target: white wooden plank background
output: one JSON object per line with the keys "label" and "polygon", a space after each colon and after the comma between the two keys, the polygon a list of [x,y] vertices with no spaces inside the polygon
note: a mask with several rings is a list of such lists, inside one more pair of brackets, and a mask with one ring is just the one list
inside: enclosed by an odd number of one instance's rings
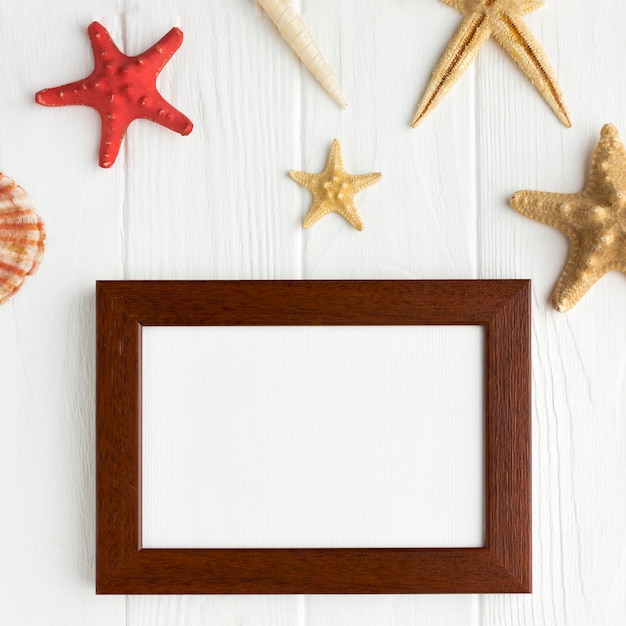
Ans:
{"label": "white wooden plank background", "polygon": [[[622,624],[626,613],[626,415],[626,278],[608,275],[568,315],[554,313],[546,302],[567,257],[567,240],[558,231],[518,216],[507,204],[516,189],[580,190],[602,125],[610,120],[626,134],[625,4],[611,0],[554,0],[525,18],[554,65],[572,113],[574,129],[564,129],[505,53],[489,41],[468,73],[420,128],[412,130],[407,125],[437,59],[462,18],[439,0],[301,0],[295,2],[338,74],[350,108],[341,112],[297,62],[253,0],[50,0],[44,8],[38,0],[4,0],[0,12],[0,169],[29,191],[48,226],[48,248],[41,268],[12,302],[0,307],[0,602],[3,625],[194,626],[208,624],[248,626],[363,626],[383,624],[445,626],[578,626]],[[525,277],[533,278],[534,592],[533,596],[94,597],[94,280],[121,278],[422,278]],[[85,27],[99,19],[128,54],[140,53],[176,24],[184,30],[185,40],[158,80],[162,94],[194,121],[195,131],[185,139],[146,121],[133,124],[117,163],[109,172],[97,167],[98,116],[84,108],[47,109],[33,104],[35,91],[86,76],[93,67]],[[333,214],[305,233],[298,226],[309,205],[309,194],[286,176],[287,169],[321,170],[332,138],[341,139],[349,172],[382,171],[383,180],[356,197],[366,228],[359,234]]]}

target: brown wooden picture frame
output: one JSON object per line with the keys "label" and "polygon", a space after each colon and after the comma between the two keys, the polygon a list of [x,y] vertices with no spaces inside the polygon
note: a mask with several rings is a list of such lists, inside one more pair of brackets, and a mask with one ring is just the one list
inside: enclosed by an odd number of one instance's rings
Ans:
{"label": "brown wooden picture frame", "polygon": [[[106,281],[97,283],[97,388],[96,392],[97,474],[96,592],[104,594],[233,594],[460,593],[527,593],[531,591],[530,280],[406,281],[355,281]],[[485,328],[485,546],[476,548],[182,549],[146,549],[142,548],[141,397],[142,326],[249,326],[253,325],[481,325]]]}

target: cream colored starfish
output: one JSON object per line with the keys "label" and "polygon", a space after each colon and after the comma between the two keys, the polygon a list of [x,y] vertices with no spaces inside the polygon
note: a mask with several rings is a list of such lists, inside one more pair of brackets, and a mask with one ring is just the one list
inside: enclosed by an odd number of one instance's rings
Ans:
{"label": "cream colored starfish", "polygon": [[411,126],[415,127],[443,98],[472,62],[484,42],[492,35],[496,40],[513,59],[532,82],[559,119],[565,126],[571,127],[570,116],[564,103],[560,87],[555,74],[539,44],[521,19],[523,15],[543,6],[545,0],[441,0],[446,4],[457,9],[466,15],[459,30],[448,46],[435,70],[415,113]]}
{"label": "cream colored starfish", "polygon": [[335,139],[331,147],[325,169],[318,174],[296,171],[289,171],[290,177],[298,183],[308,189],[313,195],[313,203],[302,224],[303,228],[308,228],[330,212],[337,212],[343,217],[357,230],[363,230],[363,224],[354,203],[354,196],[359,192],[377,182],[383,175],[379,173],[373,173],[361,175],[351,175],[345,172],[343,164],[342,151],[339,141]]}
{"label": "cream colored starfish", "polygon": [[569,259],[552,295],[552,304],[557,311],[564,312],[573,307],[600,278],[610,271],[617,270],[626,273],[626,150],[615,127],[608,124],[602,128],[600,140],[593,155],[588,182],[582,192],[572,194],[550,193],[535,191],[519,191],[511,197],[511,204],[516,211],[530,218],[557,228],[567,235],[571,242],[571,249]]}

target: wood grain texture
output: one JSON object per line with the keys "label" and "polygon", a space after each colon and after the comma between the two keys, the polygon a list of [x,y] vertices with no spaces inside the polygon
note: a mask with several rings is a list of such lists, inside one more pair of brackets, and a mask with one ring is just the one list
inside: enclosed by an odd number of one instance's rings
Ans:
{"label": "wood grain texture", "polygon": [[321,596],[305,596],[302,603],[308,624],[331,626],[341,626],[347,623],[353,623],[362,626],[378,626],[382,624],[409,624],[417,626],[429,626],[433,623],[460,626],[473,626],[478,623],[480,606],[478,601],[482,596],[474,595],[366,596]]}
{"label": "wood grain texture", "polygon": [[[97,288],[97,593],[258,593],[466,593],[527,592],[531,591],[530,428],[530,286],[528,281],[151,281],[99,282]],[[305,549],[143,549],[141,537],[141,326],[435,325],[481,325],[485,327],[485,547],[475,549],[373,548]]]}
{"label": "wood grain texture", "polygon": [[153,626],[171,626],[180,624],[186,626],[204,626],[208,623],[223,626],[292,626],[305,622],[303,597],[295,596],[214,596],[167,596],[129,597],[127,618],[129,624],[149,624]]}
{"label": "wood grain texture", "polygon": [[[506,78],[507,63],[497,49],[486,50],[479,62],[479,92],[482,99],[478,136],[484,152],[483,163],[499,164],[497,177],[486,171],[481,180],[481,232],[486,233],[480,264],[482,277],[533,276],[534,518],[534,595],[524,598],[485,597],[481,602],[484,626],[509,625],[619,623],[626,613],[626,597],[619,591],[625,581],[626,535],[615,526],[624,512],[622,471],[624,460],[624,366],[625,328],[620,317],[626,303],[626,280],[617,273],[606,275],[567,316],[550,311],[549,296],[568,258],[568,241],[559,231],[513,215],[507,201],[513,191],[524,188],[564,192],[581,190],[586,180],[592,151],[603,123],[611,121],[619,127],[625,125],[622,88],[607,88],[622,71],[616,51],[625,47],[616,45],[620,9],[607,1],[595,6],[554,1],[525,18],[546,45],[571,108],[574,127],[571,131],[560,130],[543,103],[522,84]],[[572,44],[577,37],[586,43],[582,47]],[[586,71],[594,65],[599,71]]]}
{"label": "wood grain texture", "polygon": [[[226,6],[209,2],[182,20],[157,14],[125,17],[125,34],[129,50],[140,50],[173,22],[183,30],[185,38],[180,50],[162,73],[163,91],[197,124],[193,132],[185,139],[147,123],[131,128],[128,134],[128,179],[125,209],[125,263],[127,278],[140,279],[224,279],[289,278],[300,277],[300,233],[283,213],[297,193],[297,186],[286,176],[298,150],[295,140],[300,117],[297,84],[284,78],[298,75],[298,66],[279,36],[275,50],[267,51],[268,37],[274,35],[272,24],[255,4],[246,0],[235,0]],[[276,111],[283,111],[280,134],[277,130]]]}
{"label": "wood grain texture", "polygon": [[[473,67],[456,87],[459,106],[453,107],[443,102],[444,112],[414,131],[409,125],[414,108],[445,43],[458,26],[458,13],[438,2],[383,2],[368,0],[330,3],[303,1],[303,15],[329,57],[335,59],[349,108],[346,112],[324,102],[313,83],[306,81],[302,85],[301,156],[289,169],[321,172],[333,137],[341,140],[345,167],[349,173],[382,172],[382,181],[358,195],[356,201],[365,226],[362,233],[348,231],[337,215],[328,215],[305,234],[302,250],[304,279],[388,278],[476,278],[476,227],[474,73]],[[302,220],[310,204],[310,193],[298,188],[294,209],[294,226]],[[432,17],[438,17],[437,31]]]}
{"label": "wood grain texture", "polygon": [[[0,396],[0,491],[2,499],[0,522],[0,621],[5,624],[122,626],[126,617],[124,598],[96,599],[93,592],[95,548],[94,474],[95,442],[94,380],[95,303],[93,282],[99,276],[121,277],[120,234],[124,179],[118,172],[106,177],[90,165],[98,142],[92,131],[92,118],[85,108],[72,118],[34,104],[34,92],[56,81],[83,74],[90,62],[84,27],[89,12],[77,2],[69,2],[53,14],[29,12],[24,8],[14,14],[3,4],[0,25],[0,70],[7,86],[0,95],[0,168],[27,190],[47,225],[47,248],[39,272],[30,278],[13,300],[0,308]],[[108,241],[95,252],[93,241]]]}
{"label": "wood grain texture", "polygon": [[[129,159],[126,197],[125,278],[198,279],[300,278],[301,272],[301,229],[285,217],[298,195],[297,187],[286,175],[300,149],[300,93],[301,71],[295,58],[256,3],[250,0],[232,0],[226,3],[173,3],[160,0],[155,3],[143,3],[126,16],[129,44],[138,50],[174,24],[181,28],[186,36],[170,75],[163,71],[161,81],[175,80],[178,88],[168,92],[193,120],[195,128],[182,145],[163,133],[153,135],[150,128],[137,135],[136,144],[142,151]],[[127,624],[166,624],[170,626],[213,623],[292,625],[298,613],[295,599],[286,596],[248,597],[242,600],[152,596],[128,598]]]}

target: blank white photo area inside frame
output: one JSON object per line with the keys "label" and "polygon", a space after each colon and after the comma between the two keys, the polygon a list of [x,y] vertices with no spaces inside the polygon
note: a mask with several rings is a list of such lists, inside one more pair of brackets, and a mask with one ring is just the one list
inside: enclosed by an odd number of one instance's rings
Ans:
{"label": "blank white photo area inside frame", "polygon": [[483,547],[485,532],[484,404],[485,338],[482,326],[349,326],[145,327],[142,332],[142,539],[143,548],[194,548]]}

